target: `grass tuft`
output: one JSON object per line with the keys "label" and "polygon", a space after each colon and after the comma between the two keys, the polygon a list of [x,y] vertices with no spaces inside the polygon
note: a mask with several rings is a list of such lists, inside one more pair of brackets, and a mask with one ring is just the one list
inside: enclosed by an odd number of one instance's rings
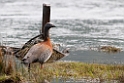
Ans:
{"label": "grass tuft", "polygon": [[124,82],[123,78],[124,80],[124,65],[120,65],[112,64],[114,65],[108,64],[104,64],[90,63],[74,62],[64,62],[60,61],[58,62],[53,63],[49,64],[51,63],[44,64],[44,68],[42,69],[41,70],[40,64],[36,63],[31,65],[31,69],[30,78],[29,80],[29,75],[27,71],[23,72],[19,71],[15,73],[11,73],[11,75],[3,74],[1,74],[0,78],[0,82],[3,83],[5,83],[2,81],[5,81],[9,79],[10,80],[15,82],[12,83],[19,81],[23,81],[23,80],[32,82],[33,83],[39,83],[44,81],[45,80],[49,81],[50,82],[54,79],[58,80],[62,79],[61,80],[65,81],[69,79],[77,80],[80,79],[91,79],[89,80],[97,79],[97,81],[102,82],[106,81],[107,80],[116,80],[121,83],[123,83]]}
{"label": "grass tuft", "polygon": [[124,74],[119,75],[121,74],[119,73],[124,73],[124,65],[118,65],[102,64],[98,64],[92,63],[94,64],[89,63],[75,62],[58,62],[50,64],[45,64],[43,69],[40,68],[40,65],[36,64],[32,65],[31,72],[32,70],[32,78],[35,77],[34,79],[38,81],[36,82],[40,82],[41,80],[39,79],[46,79],[50,81],[53,79],[59,78],[60,79],[65,80],[70,79],[72,78],[76,80],[77,79],[85,78],[90,79],[88,78],[92,79],[99,78],[100,83],[101,82],[107,80],[115,80],[122,81],[124,80],[120,79],[124,77]]}

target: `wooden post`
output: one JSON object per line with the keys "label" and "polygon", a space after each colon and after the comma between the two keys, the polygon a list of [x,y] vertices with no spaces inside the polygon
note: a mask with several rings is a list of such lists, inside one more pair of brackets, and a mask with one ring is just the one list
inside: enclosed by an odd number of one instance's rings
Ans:
{"label": "wooden post", "polygon": [[43,33],[43,29],[45,24],[48,22],[50,22],[50,5],[46,4],[43,4],[43,9],[42,22],[42,30],[41,28],[40,33]]}

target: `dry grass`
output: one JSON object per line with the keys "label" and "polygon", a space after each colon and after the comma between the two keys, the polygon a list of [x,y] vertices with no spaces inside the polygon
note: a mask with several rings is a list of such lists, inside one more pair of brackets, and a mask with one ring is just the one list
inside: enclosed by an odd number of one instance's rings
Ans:
{"label": "dry grass", "polygon": [[102,46],[101,45],[100,50],[103,51],[111,53],[116,53],[122,51],[120,50],[122,49],[111,46]]}
{"label": "dry grass", "polygon": [[98,47],[90,47],[90,50],[98,51],[102,52],[111,53],[117,53],[122,51],[122,49],[117,47],[111,46],[100,46]]}
{"label": "dry grass", "polygon": [[[124,82],[123,78],[124,80],[124,65],[116,65],[100,64],[90,63],[74,62],[57,62],[53,63],[49,64],[50,63],[45,64],[43,69],[41,69],[40,64],[36,63],[36,64],[31,65],[31,68],[30,79],[29,79],[29,75],[27,71],[22,72],[21,70],[19,73],[19,71],[13,74],[9,75],[3,74],[0,76],[0,83],[1,81],[3,82],[2,78],[3,79],[4,78],[4,81],[6,77],[7,81],[9,76],[9,80],[12,79],[10,80],[15,80],[16,78],[16,81],[25,80],[30,81],[28,80],[32,81],[32,83],[38,83],[44,80],[44,79],[50,81],[52,81],[54,79],[60,79],[64,81],[65,81],[71,78],[72,79],[89,79],[89,78],[92,79],[98,78],[98,81],[103,82],[101,81],[110,80],[118,80],[118,82],[122,83]],[[3,77],[4,75],[6,76],[4,77]]]}
{"label": "dry grass", "polygon": [[20,83],[18,82],[22,80],[20,78],[19,75],[3,75],[1,76],[0,77],[0,83]]}
{"label": "dry grass", "polygon": [[2,71],[4,66],[3,65],[3,55],[0,47],[0,74]]}
{"label": "dry grass", "polygon": [[123,81],[124,77],[124,66],[122,65],[115,65],[99,64],[91,64],[79,62],[55,62],[57,63],[49,64],[45,64],[43,69],[40,68],[40,66],[36,66],[39,64],[32,65],[32,69],[31,70],[32,74],[31,79],[32,77],[35,81],[40,82],[42,77],[42,81],[44,79],[46,79],[50,81],[54,78],[58,78],[64,80],[72,78],[75,79],[80,79],[85,77],[86,78],[94,79],[95,78],[99,78],[99,81],[112,80],[116,80]]}
{"label": "dry grass", "polygon": [[[118,80],[118,82],[123,83],[124,81],[124,65],[114,64],[113,65],[109,64],[99,64],[91,63],[73,62],[63,62],[61,61],[53,63],[47,63],[45,64],[43,69],[41,69],[40,65],[38,63],[34,64],[31,65],[31,71],[30,76],[26,70],[25,72],[25,68],[23,68],[23,66],[19,68],[14,66],[16,65],[16,63],[13,58],[15,56],[8,54],[8,55],[6,54],[7,57],[5,58],[3,59],[3,54],[0,54],[0,82],[3,83],[4,83],[9,80],[13,81],[13,83],[18,81],[22,81],[24,80],[29,81],[29,80],[33,82],[31,83],[38,83],[44,80],[45,79],[49,81],[52,81],[54,79],[60,79],[65,81],[71,78],[72,79],[90,79],[98,78],[98,81],[103,82],[101,81],[110,80]],[[0,51],[2,50],[1,48]],[[2,53],[1,51],[0,53]],[[5,57],[5,54],[4,56]],[[30,80],[29,78],[30,77]]]}

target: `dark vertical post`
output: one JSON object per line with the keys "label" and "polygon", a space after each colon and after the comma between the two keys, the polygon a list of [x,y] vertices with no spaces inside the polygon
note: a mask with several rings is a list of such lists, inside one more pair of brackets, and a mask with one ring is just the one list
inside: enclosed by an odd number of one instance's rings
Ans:
{"label": "dark vertical post", "polygon": [[50,5],[46,4],[43,4],[43,9],[42,22],[42,30],[41,28],[40,33],[43,33],[43,29],[45,24],[48,22],[50,22]]}

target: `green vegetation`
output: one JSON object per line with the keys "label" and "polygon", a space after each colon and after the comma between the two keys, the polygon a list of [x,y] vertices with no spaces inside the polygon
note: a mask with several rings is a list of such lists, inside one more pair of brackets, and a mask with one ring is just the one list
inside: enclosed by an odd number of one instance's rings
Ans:
{"label": "green vegetation", "polygon": [[111,65],[103,64],[99,64],[91,63],[93,64],[78,62],[57,62],[55,63],[49,64],[45,64],[43,69],[41,69],[38,65],[37,67],[38,63],[37,65],[32,65],[31,74],[32,72],[32,77],[35,81],[39,82],[40,79],[43,78],[41,79],[46,79],[50,81],[54,78],[59,78],[63,80],[70,79],[70,78],[77,79],[83,79],[84,77],[88,79],[88,78],[92,79],[97,78],[100,80],[98,81],[113,80],[119,80],[120,82],[124,82],[124,65]]}
{"label": "green vegetation", "polygon": [[1,75],[0,78],[0,83],[17,83],[21,81],[20,77],[18,76],[20,75]]}
{"label": "green vegetation", "polygon": [[117,80],[122,83],[124,82],[124,65],[120,65],[112,64],[114,65],[106,64],[102,64],[90,63],[74,62],[57,62],[53,63],[49,64],[50,63],[45,64],[43,69],[41,69],[40,64],[35,64],[31,65],[31,68],[30,79],[29,79],[29,75],[30,74],[24,73],[28,71],[23,72],[23,74],[18,74],[21,73],[22,73],[22,71],[18,72],[15,73],[17,74],[13,74],[9,75],[4,74],[0,76],[0,82],[3,83],[4,83],[3,81],[10,79],[14,81],[14,80],[17,81],[26,80],[24,81],[28,80],[30,80],[30,81],[38,83],[45,79],[49,81],[53,81],[51,80],[55,78],[57,79],[58,78],[64,80],[71,79],[69,78],[73,79],[72,78],[76,80],[77,79],[81,79],[85,78],[89,79],[90,77],[90,79],[99,78],[97,79],[101,82],[107,80]]}
{"label": "green vegetation", "polygon": [[[28,68],[23,66],[21,63],[17,65],[16,61],[15,60],[13,55],[9,53],[5,54],[2,51],[2,49],[0,49],[0,83],[11,83],[9,82],[15,83],[23,81],[23,82],[24,83],[24,81],[30,81],[32,83],[38,83],[44,81],[42,80],[52,81],[54,79],[60,79],[64,81],[71,79],[75,80],[80,79],[88,79],[92,80],[93,79],[97,79],[97,81],[101,81],[100,82],[108,80],[116,80],[121,83],[124,83],[124,65],[116,64],[100,64],[92,63],[74,62],[70,61],[66,62],[60,61],[53,63],[45,63],[43,69],[41,69],[41,65],[37,63],[35,64],[31,64],[31,66],[30,75],[27,70]],[[105,46],[104,48],[106,48]]]}

